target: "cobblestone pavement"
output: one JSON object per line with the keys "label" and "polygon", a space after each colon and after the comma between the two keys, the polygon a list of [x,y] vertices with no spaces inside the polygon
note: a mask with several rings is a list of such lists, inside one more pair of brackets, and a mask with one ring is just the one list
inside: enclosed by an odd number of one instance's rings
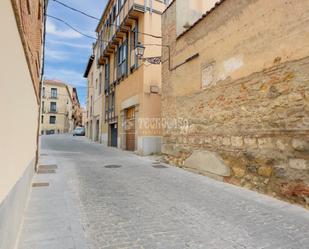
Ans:
{"label": "cobblestone pavement", "polygon": [[[63,169],[68,186],[79,211],[77,213],[90,244],[95,248],[118,249],[153,249],[180,249],[184,248],[225,249],[309,249],[309,212],[302,208],[247,190],[213,180],[175,167],[155,168],[151,159],[138,156],[131,153],[89,142],[86,138],[56,135],[43,138],[43,148],[57,159],[59,167]],[[106,168],[105,165],[121,165],[117,168]]]}

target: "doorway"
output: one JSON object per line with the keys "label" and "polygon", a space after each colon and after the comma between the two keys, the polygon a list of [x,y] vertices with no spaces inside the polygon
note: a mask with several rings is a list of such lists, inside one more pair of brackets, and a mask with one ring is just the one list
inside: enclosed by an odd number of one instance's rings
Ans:
{"label": "doorway", "polygon": [[125,125],[126,141],[126,150],[131,151],[135,151],[135,107],[133,107],[126,110],[126,121]]}
{"label": "doorway", "polygon": [[111,124],[110,126],[111,138],[110,143],[111,141],[111,146],[113,147],[117,147],[117,142],[118,138],[117,131],[117,124]]}

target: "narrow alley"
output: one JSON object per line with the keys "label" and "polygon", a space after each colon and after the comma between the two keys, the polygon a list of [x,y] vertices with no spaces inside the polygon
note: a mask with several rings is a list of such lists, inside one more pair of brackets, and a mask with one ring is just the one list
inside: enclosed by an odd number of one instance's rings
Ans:
{"label": "narrow alley", "polygon": [[[172,249],[190,248],[229,249],[255,249],[259,248],[304,249],[309,246],[309,213],[303,208],[283,202],[264,195],[218,181],[174,167],[158,163],[151,158],[138,156],[133,153],[122,151],[91,142],[83,137],[74,137],[70,135],[55,135],[51,136],[42,136],[42,147],[40,165],[46,167],[33,178],[33,184],[49,183],[49,186],[37,186],[32,189],[20,236],[18,249],[76,248],[111,248],[115,249],[126,248],[140,248],[149,249],[153,248]],[[47,169],[52,166],[54,170]]]}

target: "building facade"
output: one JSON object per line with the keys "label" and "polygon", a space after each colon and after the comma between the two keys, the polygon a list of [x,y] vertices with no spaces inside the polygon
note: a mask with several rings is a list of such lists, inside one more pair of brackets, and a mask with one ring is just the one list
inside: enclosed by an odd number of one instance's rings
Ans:
{"label": "building facade", "polygon": [[[93,107],[88,109],[88,115],[91,111],[96,112],[95,91],[97,78],[101,89],[102,98],[100,101],[98,115],[102,115],[101,122],[97,120],[90,120],[92,130],[97,130],[98,123],[101,136],[101,140],[109,145],[126,150],[135,151],[143,155],[160,152],[161,144],[161,130],[160,126],[161,100],[161,65],[151,64],[139,59],[135,53],[136,46],[141,42],[146,49],[143,57],[161,57],[161,15],[166,5],[166,1],[153,1],[131,0],[123,1],[109,0],[96,30],[98,34],[98,41],[94,48],[92,69],[97,76],[89,85],[89,92],[88,105]],[[88,79],[92,79],[92,74],[88,74]]]}
{"label": "building facade", "polygon": [[0,175],[0,248],[11,249],[14,245],[20,225],[24,209],[30,189],[31,180],[36,168],[38,156],[39,116],[40,96],[40,86],[42,71],[42,61],[44,33],[44,10],[47,2],[40,0],[33,0],[29,1],[19,0],[2,0],[0,3],[0,27],[2,31],[2,36],[0,50],[1,57],[0,62],[1,67],[0,82],[0,109],[4,118],[0,124],[0,128],[2,132],[0,144],[0,154],[1,158]]}
{"label": "building facade", "polygon": [[[88,81],[87,106],[87,117],[86,128],[87,132],[86,133],[87,137],[93,141],[101,143],[107,145],[108,137],[106,127],[104,124],[105,122],[103,117],[104,113],[104,100],[105,102],[103,87],[104,87],[103,82],[103,76],[102,67],[99,65],[97,60],[94,60],[93,54],[89,59],[86,70],[84,76]],[[94,43],[93,48],[94,54],[96,54],[98,50],[98,43]]]}
{"label": "building facade", "polygon": [[73,131],[76,126],[81,126],[82,122],[81,117],[81,112],[77,94],[76,89],[62,82],[55,80],[45,80],[43,86],[42,92],[41,115],[41,135],[45,135],[65,133],[69,133]]}
{"label": "building facade", "polygon": [[72,92],[71,97],[72,95],[72,110],[73,108],[72,114],[72,118],[74,121],[74,128],[83,126],[83,111],[79,101],[77,90],[75,87],[69,87],[70,91]]}
{"label": "building facade", "polygon": [[[163,43],[170,46],[170,56],[167,50],[163,50],[163,61],[170,59],[170,69],[167,62],[163,63],[162,76],[162,116],[171,124],[164,127],[162,150],[172,164],[194,169],[218,179],[304,205],[309,205],[309,124],[308,120],[309,100],[309,48],[307,42],[309,38],[308,1],[255,0],[251,1],[232,0],[210,1],[204,6],[197,7],[195,1],[174,0],[162,17]],[[183,10],[191,14],[183,15]]]}

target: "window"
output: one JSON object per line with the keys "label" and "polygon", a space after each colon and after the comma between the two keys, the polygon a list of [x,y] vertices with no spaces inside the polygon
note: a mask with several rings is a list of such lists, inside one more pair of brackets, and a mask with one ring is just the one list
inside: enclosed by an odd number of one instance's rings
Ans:
{"label": "window", "polygon": [[100,71],[99,78],[99,95],[101,95],[102,89],[102,75]]}
{"label": "window", "polygon": [[52,124],[56,124],[56,116],[50,116],[49,123]]}
{"label": "window", "polygon": [[97,90],[98,86],[98,79],[96,79],[96,85],[95,87]]}
{"label": "window", "polygon": [[57,112],[57,109],[56,102],[50,102],[50,112]]}
{"label": "window", "polygon": [[127,75],[127,51],[128,53],[127,44],[127,40],[119,47],[118,56],[118,78],[120,78],[126,75]]}
{"label": "window", "polygon": [[57,88],[51,88],[51,98],[57,98]]}
{"label": "window", "polygon": [[105,99],[105,112],[107,115],[108,111],[108,96],[106,96]]}
{"label": "window", "polygon": [[105,65],[105,89],[106,91],[109,87],[110,74],[109,59]]}
{"label": "window", "polygon": [[41,115],[41,124],[45,123],[44,122],[44,115]]}
{"label": "window", "polygon": [[45,113],[45,104],[43,100],[42,103],[42,113]]}
{"label": "window", "polygon": [[124,1],[125,0],[118,0],[118,13],[120,11],[123,5]]}
{"label": "window", "polygon": [[138,37],[137,26],[136,26],[132,29],[130,37],[131,39],[130,38],[131,55],[131,68],[137,68],[138,57],[137,56],[135,53],[135,49],[137,45],[138,41]]}
{"label": "window", "polygon": [[116,5],[114,5],[112,12],[112,17],[113,23],[115,21],[116,17]]}
{"label": "window", "polygon": [[45,98],[45,87],[43,87],[42,92],[42,97]]}

